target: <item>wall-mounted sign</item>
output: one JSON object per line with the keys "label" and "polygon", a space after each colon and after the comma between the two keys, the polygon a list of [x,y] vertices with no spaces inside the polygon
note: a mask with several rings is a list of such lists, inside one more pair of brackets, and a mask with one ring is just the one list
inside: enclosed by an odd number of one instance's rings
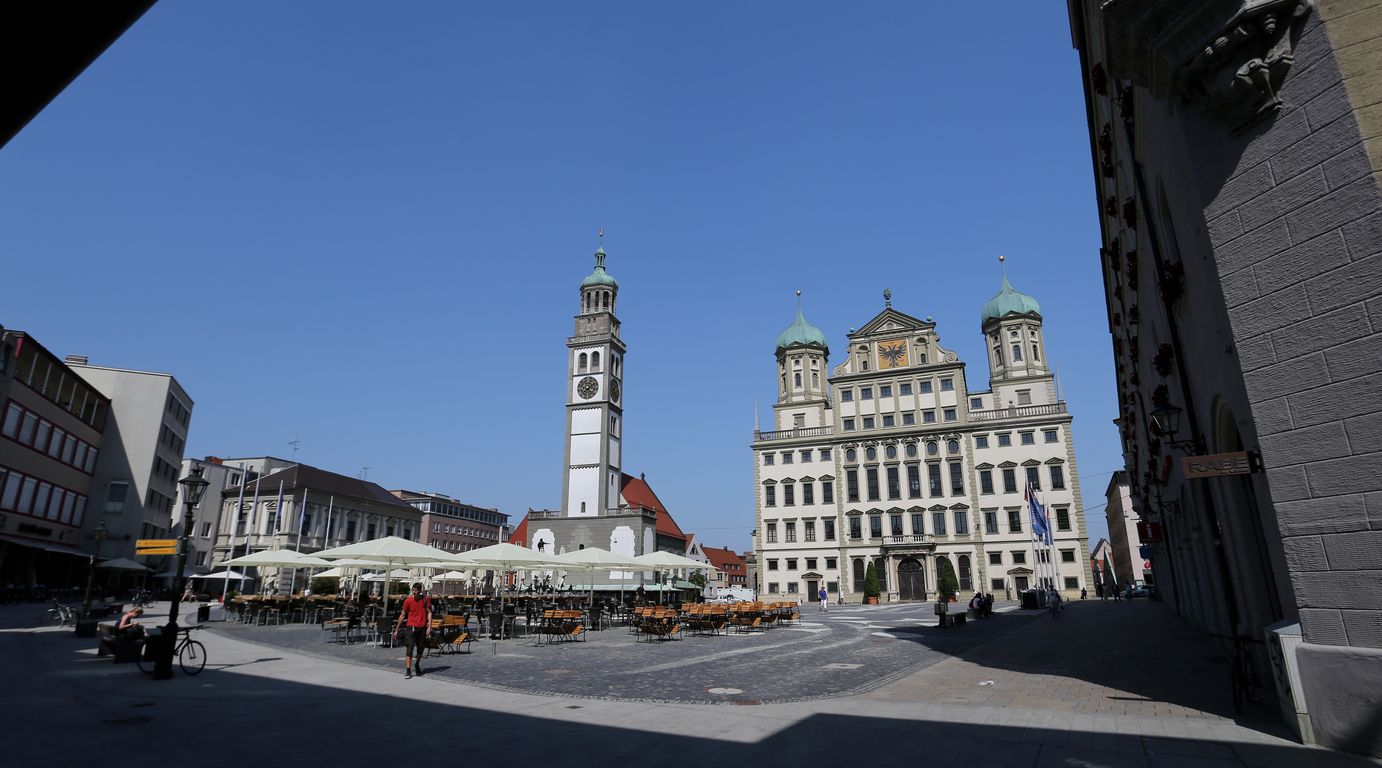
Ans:
{"label": "wall-mounted sign", "polygon": [[[1163,540],[1162,529],[1161,525],[1155,523],[1141,522],[1136,523],[1139,540],[1144,543],[1156,543]],[[1145,558],[1147,555],[1141,555]]]}
{"label": "wall-mounted sign", "polygon": [[1199,456],[1187,456],[1182,459],[1182,470],[1186,480],[1249,474],[1255,470],[1253,458],[1248,451],[1233,452]]}

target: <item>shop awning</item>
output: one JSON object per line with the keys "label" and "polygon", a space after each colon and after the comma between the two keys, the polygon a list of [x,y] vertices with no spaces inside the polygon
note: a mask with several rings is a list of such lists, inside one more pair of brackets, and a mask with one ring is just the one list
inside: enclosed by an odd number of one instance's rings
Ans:
{"label": "shop awning", "polygon": [[76,547],[62,543],[39,539],[33,539],[10,535],[0,535],[0,541],[21,546],[30,547],[52,552],[80,557],[89,557],[91,554]]}

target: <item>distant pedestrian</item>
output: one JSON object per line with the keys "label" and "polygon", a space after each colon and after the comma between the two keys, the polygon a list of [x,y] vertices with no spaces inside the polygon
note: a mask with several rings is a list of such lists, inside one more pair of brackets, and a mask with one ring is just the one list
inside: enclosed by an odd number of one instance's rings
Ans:
{"label": "distant pedestrian", "polygon": [[819,610],[823,612],[828,610],[827,606],[828,604],[828,594],[826,588],[823,586],[818,589]]}
{"label": "distant pedestrian", "polygon": [[1087,600],[1087,589],[1082,587],[1080,594],[1080,600]]}
{"label": "distant pedestrian", "polygon": [[[425,653],[426,645],[431,633],[432,609],[430,598],[422,593],[422,583],[418,582],[412,585],[412,594],[404,600],[401,613],[395,628],[395,639],[402,631],[406,649],[405,656],[405,679],[411,678],[415,671],[418,676],[423,674],[420,664],[421,656]],[[413,661],[415,650],[417,659],[416,666]]]}

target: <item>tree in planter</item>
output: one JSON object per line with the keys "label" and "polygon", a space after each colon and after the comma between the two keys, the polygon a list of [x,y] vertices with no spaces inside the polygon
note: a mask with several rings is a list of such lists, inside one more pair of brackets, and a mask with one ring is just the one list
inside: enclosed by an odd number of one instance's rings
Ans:
{"label": "tree in planter", "polygon": [[881,594],[881,585],[877,574],[876,567],[874,562],[869,562],[867,566],[864,582],[864,595],[866,599],[871,598],[877,599]]}
{"label": "tree in planter", "polygon": [[700,572],[693,572],[688,576],[687,581],[694,584],[698,587],[704,589],[708,582],[706,576]]}
{"label": "tree in planter", "polygon": [[959,588],[959,583],[953,567],[948,558],[939,558],[937,565],[938,569],[938,588],[940,593],[948,601],[957,595]]}

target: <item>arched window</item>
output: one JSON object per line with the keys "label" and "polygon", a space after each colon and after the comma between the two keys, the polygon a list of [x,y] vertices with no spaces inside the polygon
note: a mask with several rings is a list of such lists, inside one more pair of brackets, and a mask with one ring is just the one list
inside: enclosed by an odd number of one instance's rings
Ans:
{"label": "arched window", "polygon": [[586,353],[580,353],[578,360],[578,371],[583,372],[587,371],[588,358]]}
{"label": "arched window", "polygon": [[863,558],[857,558],[853,560],[853,575],[854,591],[859,591],[862,587],[865,577],[865,564]]}
{"label": "arched window", "polygon": [[972,581],[970,557],[967,555],[960,555],[958,558],[958,576],[960,589],[966,591],[973,589]]}
{"label": "arched window", "polygon": [[794,384],[797,389],[800,389],[802,385],[802,378],[800,372],[796,372],[794,375]]}
{"label": "arched window", "polygon": [[601,363],[600,358],[600,353],[596,351],[591,354],[590,366],[592,371],[599,371]]}
{"label": "arched window", "polygon": [[1000,365],[1003,364],[1003,360],[1001,346],[994,345],[993,349],[994,357],[996,363]]}
{"label": "arched window", "polygon": [[948,441],[947,446],[947,451],[952,454],[959,452],[959,444],[958,440],[953,439]]}
{"label": "arched window", "polygon": [[1011,348],[1012,354],[1012,360],[1015,362],[1022,362],[1022,352],[1020,344],[1013,344]]}
{"label": "arched window", "polygon": [[1034,361],[1039,361],[1038,345],[1034,342],[1031,346],[1031,355]]}
{"label": "arched window", "polygon": [[811,374],[811,384],[814,389],[819,387],[819,373],[813,370]]}

